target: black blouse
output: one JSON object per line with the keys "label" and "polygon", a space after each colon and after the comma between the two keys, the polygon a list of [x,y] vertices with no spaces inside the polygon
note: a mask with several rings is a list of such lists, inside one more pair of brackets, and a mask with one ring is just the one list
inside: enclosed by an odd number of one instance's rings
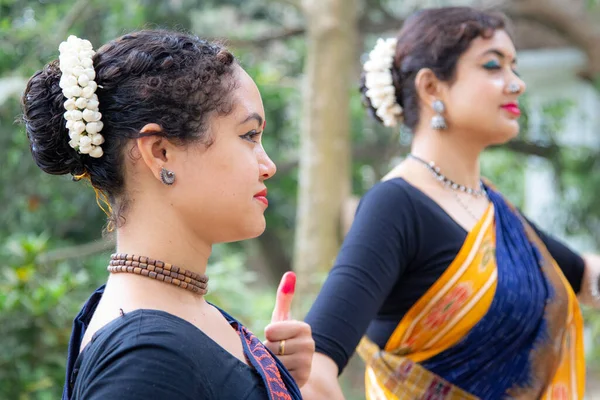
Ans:
{"label": "black blouse", "polygon": [[[416,302],[441,276],[457,255],[469,233],[447,214],[435,201],[400,177],[377,184],[366,193],[359,204],[353,224],[343,243],[335,263],[321,291],[306,318],[312,329],[317,351],[330,357],[335,361],[341,373],[365,332],[370,339],[383,348],[402,318]],[[565,275],[575,292],[579,292],[585,263],[582,258],[560,242],[540,231],[532,224]]]}

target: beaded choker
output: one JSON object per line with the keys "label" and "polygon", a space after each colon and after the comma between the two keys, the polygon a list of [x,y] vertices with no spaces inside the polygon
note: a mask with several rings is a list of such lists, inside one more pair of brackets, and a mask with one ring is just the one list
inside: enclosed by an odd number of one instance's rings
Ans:
{"label": "beaded choker", "polygon": [[112,273],[132,273],[169,283],[174,285],[201,295],[205,295],[207,291],[208,276],[195,273],[170,264],[143,256],[132,255],[130,254],[117,253],[111,255],[111,260],[107,270]]}

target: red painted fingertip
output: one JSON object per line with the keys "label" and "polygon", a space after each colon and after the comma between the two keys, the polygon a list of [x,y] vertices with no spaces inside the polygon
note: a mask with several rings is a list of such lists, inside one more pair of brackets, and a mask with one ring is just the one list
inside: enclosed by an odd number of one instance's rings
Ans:
{"label": "red painted fingertip", "polygon": [[295,290],[296,280],[296,275],[294,272],[290,271],[285,273],[282,279],[282,283],[281,292],[284,294],[293,294]]}

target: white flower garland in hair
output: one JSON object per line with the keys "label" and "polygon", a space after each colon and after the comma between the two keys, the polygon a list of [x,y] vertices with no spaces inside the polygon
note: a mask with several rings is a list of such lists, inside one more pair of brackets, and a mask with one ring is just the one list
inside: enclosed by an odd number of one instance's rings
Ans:
{"label": "white flower garland in hair", "polygon": [[97,159],[103,155],[101,145],[104,141],[104,137],[99,133],[103,127],[101,120],[102,115],[99,111],[99,105],[98,98],[95,92],[98,86],[94,80],[96,75],[93,66],[92,58],[95,53],[90,42],[72,35],[59,45],[59,66],[62,73],[60,84],[63,94],[67,99],[64,104],[65,112],[63,117],[67,120],[66,127],[69,131],[69,145],[81,154],[86,154]]}
{"label": "white flower garland in hair", "polygon": [[383,121],[384,125],[390,127],[395,126],[403,121],[403,108],[396,102],[395,90],[391,70],[396,50],[396,46],[397,40],[393,38],[385,39],[379,38],[374,48],[369,54],[369,59],[365,63],[363,67],[365,74],[365,85],[367,89],[365,93],[370,100],[373,107],[376,111],[376,115]]}

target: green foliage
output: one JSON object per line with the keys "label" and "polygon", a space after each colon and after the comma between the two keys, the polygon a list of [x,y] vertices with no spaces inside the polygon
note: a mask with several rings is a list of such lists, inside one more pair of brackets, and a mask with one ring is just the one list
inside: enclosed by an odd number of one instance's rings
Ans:
{"label": "green foliage", "polygon": [[271,319],[271,314],[275,301],[275,290],[264,284],[256,272],[250,271],[245,267],[245,259],[242,253],[231,253],[227,246],[220,246],[215,249],[214,257],[218,260],[210,263],[207,270],[210,277],[209,286],[209,292],[206,297],[209,302],[223,309],[237,319],[246,326],[260,338],[263,337],[263,331]]}
{"label": "green foliage", "polygon": [[[504,195],[517,207],[523,208],[524,202],[524,170],[525,166],[521,156],[512,152],[503,149],[498,151],[485,153],[481,160],[481,165],[482,175],[489,179],[493,184],[498,186]],[[510,171],[509,175],[506,171]]]}
{"label": "green foliage", "polygon": [[[60,397],[64,375],[64,368],[72,321],[86,299],[106,278],[105,266],[109,254],[102,254],[82,260],[46,265],[40,262],[40,255],[49,250],[49,235],[16,235],[9,237],[0,252],[0,256],[5,262],[0,272],[0,334],[3,350],[0,355],[0,399],[55,399]],[[258,276],[244,267],[244,259],[241,254],[232,254],[223,246],[215,251],[216,261],[210,263],[210,293],[207,300],[231,313],[261,337],[264,328],[269,322],[276,292],[261,284]]]}
{"label": "green foliage", "polygon": [[[279,168],[279,172],[269,183],[270,206],[266,214],[268,226],[268,254],[281,253],[284,265],[291,257],[296,210],[297,161],[301,115],[302,72],[306,49],[302,36],[261,43],[250,43],[253,38],[301,26],[303,22],[298,12],[284,1],[244,0],[146,0],[125,2],[121,0],[1,0],[0,5],[0,201],[0,256],[4,260],[0,273],[0,399],[57,399],[62,389],[66,350],[72,319],[91,292],[105,280],[108,253],[48,263],[40,255],[68,246],[81,245],[97,239],[105,222],[105,216],[96,205],[93,192],[85,182],[74,183],[67,177],[53,177],[43,174],[33,162],[22,126],[15,123],[20,113],[18,100],[13,96],[4,102],[6,78],[28,77],[58,55],[58,45],[69,33],[88,38],[97,46],[131,30],[147,27],[162,27],[191,31],[203,37],[225,37],[243,45],[233,49],[244,67],[255,80],[262,94],[267,119],[264,146]],[[561,145],[555,134],[564,127],[564,117],[571,106],[568,102],[557,101],[544,105],[541,132],[523,131],[519,138],[544,146],[557,146],[560,151],[549,158],[561,194],[561,208],[568,211],[562,216],[569,233],[600,238],[600,207],[594,188],[600,187],[600,174],[590,173],[600,168],[597,150]],[[248,325],[259,337],[269,320],[274,302],[275,289],[249,260],[246,244],[227,244],[215,248],[208,272],[211,278],[208,299]],[[356,87],[350,94],[352,145],[358,150],[352,166],[353,192],[360,196],[388,171],[392,159],[406,150],[411,135],[386,129],[366,116]],[[481,170],[520,208],[524,203],[524,173],[527,166],[527,156],[504,146],[484,154]],[[348,398],[362,398],[360,362],[345,372],[344,385]],[[600,338],[600,315],[586,310],[586,320],[595,338]],[[591,353],[591,361],[600,364],[600,346]],[[275,276],[288,266],[269,265]],[[529,122],[526,112],[521,121],[525,128]]]}
{"label": "green foliage", "polygon": [[588,334],[591,339],[591,348],[586,348],[586,351],[589,351],[587,359],[589,366],[597,370],[600,370],[600,317],[597,310],[593,310],[589,308],[584,307],[583,311],[584,319],[586,322],[586,329],[589,329]]}
{"label": "green foliage", "polygon": [[0,334],[3,350],[0,356],[0,398],[11,399],[55,399],[60,397],[64,375],[65,355],[70,333],[71,322],[79,307],[83,292],[90,290],[90,276],[85,269],[77,269],[68,263],[60,263],[56,265],[42,265],[37,260],[37,256],[48,249],[49,241],[48,235],[37,236],[16,234],[8,239],[0,250],[0,256],[4,261],[3,266],[0,270],[1,277],[0,290]]}

